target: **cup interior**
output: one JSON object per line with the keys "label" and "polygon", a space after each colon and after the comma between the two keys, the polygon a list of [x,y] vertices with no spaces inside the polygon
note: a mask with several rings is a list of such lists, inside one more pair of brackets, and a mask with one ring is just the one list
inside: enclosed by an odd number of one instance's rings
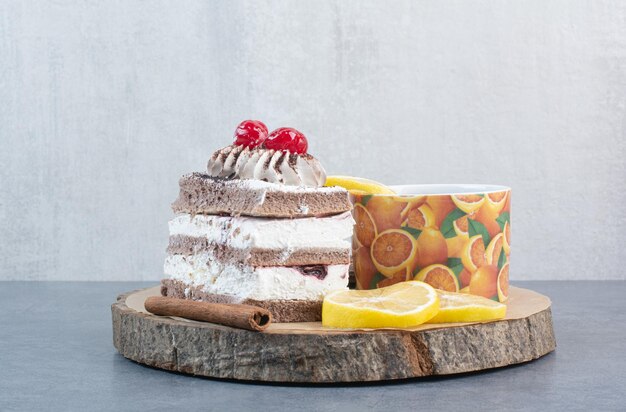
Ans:
{"label": "cup interior", "polygon": [[509,187],[498,185],[472,184],[420,184],[418,185],[393,185],[389,187],[395,191],[397,195],[445,195],[462,194],[485,193],[507,191],[511,189]]}

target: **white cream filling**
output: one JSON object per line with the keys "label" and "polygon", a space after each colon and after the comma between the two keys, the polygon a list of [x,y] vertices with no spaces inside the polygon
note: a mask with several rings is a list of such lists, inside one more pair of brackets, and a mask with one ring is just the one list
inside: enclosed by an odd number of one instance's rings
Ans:
{"label": "white cream filling", "polygon": [[307,194],[308,193],[323,193],[330,194],[338,192],[344,193],[348,196],[347,190],[339,186],[317,187],[295,186],[278,183],[252,179],[243,179],[239,180],[226,180],[226,181],[243,188],[247,188],[251,190],[263,190],[267,192],[283,192]]}
{"label": "white cream filling", "polygon": [[196,215],[182,214],[177,216],[169,222],[169,228],[170,236],[182,235],[207,238],[210,242],[242,249],[255,248],[274,249],[315,248],[327,248],[350,249],[354,222],[350,211],[330,217],[318,218],[277,219],[204,215]]}
{"label": "white cream filling", "polygon": [[300,273],[297,269],[288,267],[255,267],[243,265],[224,264],[215,260],[212,254],[205,253],[193,256],[171,255],[166,258],[164,269],[165,274],[172,279],[179,280],[190,286],[201,286],[205,292],[215,294],[222,294],[235,296],[241,299],[273,300],[278,299],[321,300],[330,291],[347,288],[349,265],[328,265],[326,278],[322,279]]}

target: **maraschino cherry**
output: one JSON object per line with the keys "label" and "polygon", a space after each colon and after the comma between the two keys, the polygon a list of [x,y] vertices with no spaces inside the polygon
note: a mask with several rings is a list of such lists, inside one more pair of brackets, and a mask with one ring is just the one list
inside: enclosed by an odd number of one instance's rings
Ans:
{"label": "maraschino cherry", "polygon": [[264,144],[267,149],[288,151],[294,153],[303,154],[307,152],[308,144],[306,137],[302,133],[295,129],[287,127],[285,127],[274,130],[265,141]]}
{"label": "maraschino cherry", "polygon": [[234,144],[250,148],[254,148],[261,145],[268,138],[268,129],[264,123],[258,120],[244,120],[238,125],[234,135]]}

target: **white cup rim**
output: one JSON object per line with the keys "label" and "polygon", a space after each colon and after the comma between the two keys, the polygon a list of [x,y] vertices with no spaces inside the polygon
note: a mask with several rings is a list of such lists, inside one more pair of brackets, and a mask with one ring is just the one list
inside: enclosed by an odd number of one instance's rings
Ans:
{"label": "white cup rim", "polygon": [[415,185],[393,185],[389,187],[396,192],[396,195],[404,196],[417,195],[448,195],[471,194],[480,194],[506,191],[510,191],[512,188],[502,185],[480,184],[417,184]]}

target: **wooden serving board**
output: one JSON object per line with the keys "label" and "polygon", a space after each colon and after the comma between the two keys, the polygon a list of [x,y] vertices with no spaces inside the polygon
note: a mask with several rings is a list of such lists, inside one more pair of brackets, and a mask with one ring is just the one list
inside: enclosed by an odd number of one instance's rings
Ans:
{"label": "wooden serving board", "polygon": [[219,325],[176,318],[155,316],[145,311],[143,303],[147,297],[160,295],[159,286],[122,294],[112,306],[113,333],[114,345],[124,357],[157,368],[210,377],[261,381],[327,383],[388,380],[461,373],[505,366],[534,360],[554,350],[556,346],[549,298],[530,290],[511,287],[506,319],[491,322],[454,324],[427,324],[408,329],[340,330],[322,327],[320,323],[274,323],[263,333],[236,329]]}

